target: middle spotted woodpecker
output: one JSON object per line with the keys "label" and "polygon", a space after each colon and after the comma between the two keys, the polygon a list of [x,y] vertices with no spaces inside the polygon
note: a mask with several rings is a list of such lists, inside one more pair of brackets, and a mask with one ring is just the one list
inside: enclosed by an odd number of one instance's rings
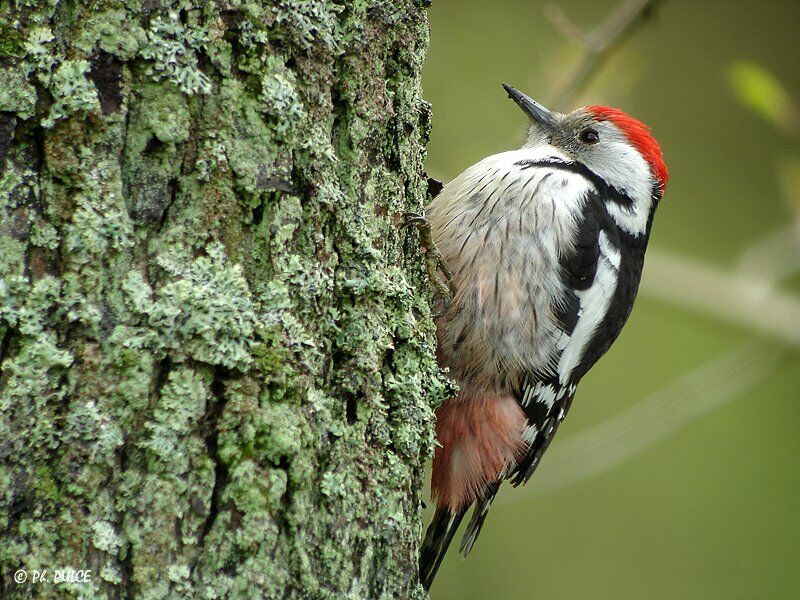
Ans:
{"label": "middle spotted woodpecker", "polygon": [[660,147],[645,125],[618,109],[591,105],[564,115],[550,111],[506,83],[504,89],[533,122],[523,148],[486,157],[448,183],[426,209],[434,244],[449,269],[452,298],[442,305],[437,323],[439,365],[448,368],[460,391],[436,410],[438,443],[433,460],[432,492],[437,508],[421,548],[420,581],[428,589],[466,511],[475,505],[459,550],[465,555],[470,553],[501,483],[509,478],[514,486],[528,481],[570,407],[578,382],[615,341],[629,316],[638,288],[655,211],[669,178]]}

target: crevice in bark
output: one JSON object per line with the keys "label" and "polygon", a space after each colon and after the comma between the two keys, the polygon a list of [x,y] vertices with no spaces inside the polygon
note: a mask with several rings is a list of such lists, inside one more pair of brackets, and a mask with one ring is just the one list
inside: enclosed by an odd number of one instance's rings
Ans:
{"label": "crevice in bark", "polygon": [[[126,542],[125,549],[125,556],[119,560],[120,575],[122,584],[117,595],[118,598],[132,598],[135,585],[133,581],[133,550],[130,542]],[[127,433],[122,444],[118,450],[119,472],[122,476],[127,470],[130,462],[130,452],[134,442],[131,434]],[[124,518],[124,514],[121,514],[116,525],[118,530],[123,530]]]}
{"label": "crevice in bark", "polygon": [[123,63],[113,55],[99,48],[91,63],[91,67],[88,77],[94,84],[97,91],[98,97],[103,115],[108,115],[116,112],[120,109],[123,99],[121,90],[122,70]]}
{"label": "crevice in bark", "polygon": [[[128,134],[130,126],[131,114],[131,100],[132,96],[129,91],[126,96],[126,94],[127,88],[122,92],[122,101],[125,105],[124,118],[124,124],[121,132],[122,142],[118,157],[118,161],[122,178],[121,183],[123,195],[127,198],[129,197],[129,185],[125,176],[124,177],[127,158],[128,142]],[[126,79],[130,79],[130,66],[123,71],[122,85],[124,85]]]}
{"label": "crevice in bark", "polygon": [[167,184],[167,202],[162,212],[157,226],[156,227],[156,232],[160,232],[167,223],[168,215],[170,209],[174,204],[177,194],[178,182],[177,178],[171,178]]}
{"label": "crevice in bark", "polygon": [[348,424],[352,425],[356,423],[357,419],[357,401],[354,395],[348,395],[346,401],[346,417]]}
{"label": "crevice in bark", "polygon": [[14,113],[8,112],[0,112],[0,176],[5,172],[5,160],[9,150],[14,142],[14,136],[16,128],[16,117]]}
{"label": "crevice in bark", "polygon": [[214,368],[214,374],[210,387],[212,397],[209,401],[205,418],[205,427],[209,433],[206,438],[206,443],[208,454],[214,463],[215,477],[208,514],[202,526],[198,541],[198,546],[203,547],[205,539],[212,528],[220,511],[221,497],[228,480],[228,470],[218,453],[219,420],[224,410],[227,400],[225,396],[225,386],[224,379],[228,374],[227,370],[218,366]]}
{"label": "crevice in bark", "polygon": [[33,494],[29,488],[20,486],[13,495],[13,499],[7,508],[8,531],[17,531],[20,518],[33,506]]}
{"label": "crevice in bark", "polygon": [[[121,578],[123,585],[121,589],[124,590],[124,597],[129,599],[134,597],[134,591],[136,587],[133,581],[133,564],[132,549],[129,544],[125,558],[120,561]],[[123,597],[123,593],[121,592],[118,597]]]}
{"label": "crevice in bark", "polygon": [[9,328],[6,332],[0,339],[0,367],[9,353],[9,351],[13,340],[18,336],[18,332],[14,329]]}
{"label": "crevice in bark", "polygon": [[34,126],[32,132],[32,134],[35,146],[35,154],[37,178],[38,190],[38,196],[37,200],[42,208],[45,206],[42,198],[42,176],[46,169],[45,148],[45,129],[40,126]]}
{"label": "crevice in bark", "polygon": [[165,143],[160,140],[156,135],[151,135],[145,147],[142,151],[142,156],[147,157],[153,157],[161,152],[165,148]]}
{"label": "crevice in bark", "polygon": [[215,478],[208,515],[203,524],[198,540],[198,545],[202,547],[204,546],[205,539],[213,526],[219,513],[220,498],[228,479],[228,471],[226,466],[221,462],[217,453],[217,437],[215,433],[207,439],[208,451],[215,461]]}
{"label": "crevice in bark", "polygon": [[252,221],[253,225],[258,225],[262,224],[265,207],[265,203],[263,202],[257,206],[253,209],[252,214]]}
{"label": "crevice in bark", "polygon": [[153,392],[152,397],[157,399],[161,396],[161,392],[167,383],[169,373],[171,369],[171,361],[169,356],[165,356],[158,364],[156,368],[156,372],[154,380]]}

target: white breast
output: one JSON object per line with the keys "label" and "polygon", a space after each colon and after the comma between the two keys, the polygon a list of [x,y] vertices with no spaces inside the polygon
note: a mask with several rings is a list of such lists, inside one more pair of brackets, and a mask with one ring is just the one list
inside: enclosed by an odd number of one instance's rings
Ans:
{"label": "white breast", "polygon": [[440,361],[451,368],[453,376],[473,390],[502,389],[517,385],[526,371],[556,368],[556,341],[561,337],[554,311],[565,295],[558,266],[561,254],[573,249],[577,220],[591,184],[579,175],[549,167],[521,167],[518,162],[568,158],[551,146],[500,153],[485,159],[468,169],[447,185],[428,208],[436,244],[454,273],[457,293],[448,309],[438,322]]}

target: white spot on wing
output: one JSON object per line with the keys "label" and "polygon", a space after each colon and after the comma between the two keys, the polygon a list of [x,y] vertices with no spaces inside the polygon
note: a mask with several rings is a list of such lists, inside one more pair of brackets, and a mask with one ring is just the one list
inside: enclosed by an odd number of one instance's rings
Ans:
{"label": "white spot on wing", "polygon": [[535,396],[534,390],[535,390],[534,386],[526,382],[526,385],[521,403],[523,407],[527,407],[534,398]]}
{"label": "white spot on wing", "polygon": [[525,430],[522,436],[524,441],[528,443],[528,444],[532,444],[536,439],[539,433],[539,429],[534,425],[529,425]]}
{"label": "white spot on wing", "polygon": [[551,410],[556,400],[556,393],[552,385],[543,386],[541,383],[537,383],[536,388],[536,398],[537,402],[545,404],[548,410]]}

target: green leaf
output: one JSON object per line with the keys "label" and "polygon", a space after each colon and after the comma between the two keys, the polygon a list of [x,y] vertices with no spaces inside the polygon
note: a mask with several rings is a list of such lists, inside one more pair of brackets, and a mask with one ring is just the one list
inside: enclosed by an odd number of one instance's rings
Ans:
{"label": "green leaf", "polygon": [[774,75],[758,64],[748,61],[737,61],[729,67],[728,75],[734,94],[741,103],[759,116],[786,132],[797,135],[800,131],[800,121],[796,104],[781,83]]}

